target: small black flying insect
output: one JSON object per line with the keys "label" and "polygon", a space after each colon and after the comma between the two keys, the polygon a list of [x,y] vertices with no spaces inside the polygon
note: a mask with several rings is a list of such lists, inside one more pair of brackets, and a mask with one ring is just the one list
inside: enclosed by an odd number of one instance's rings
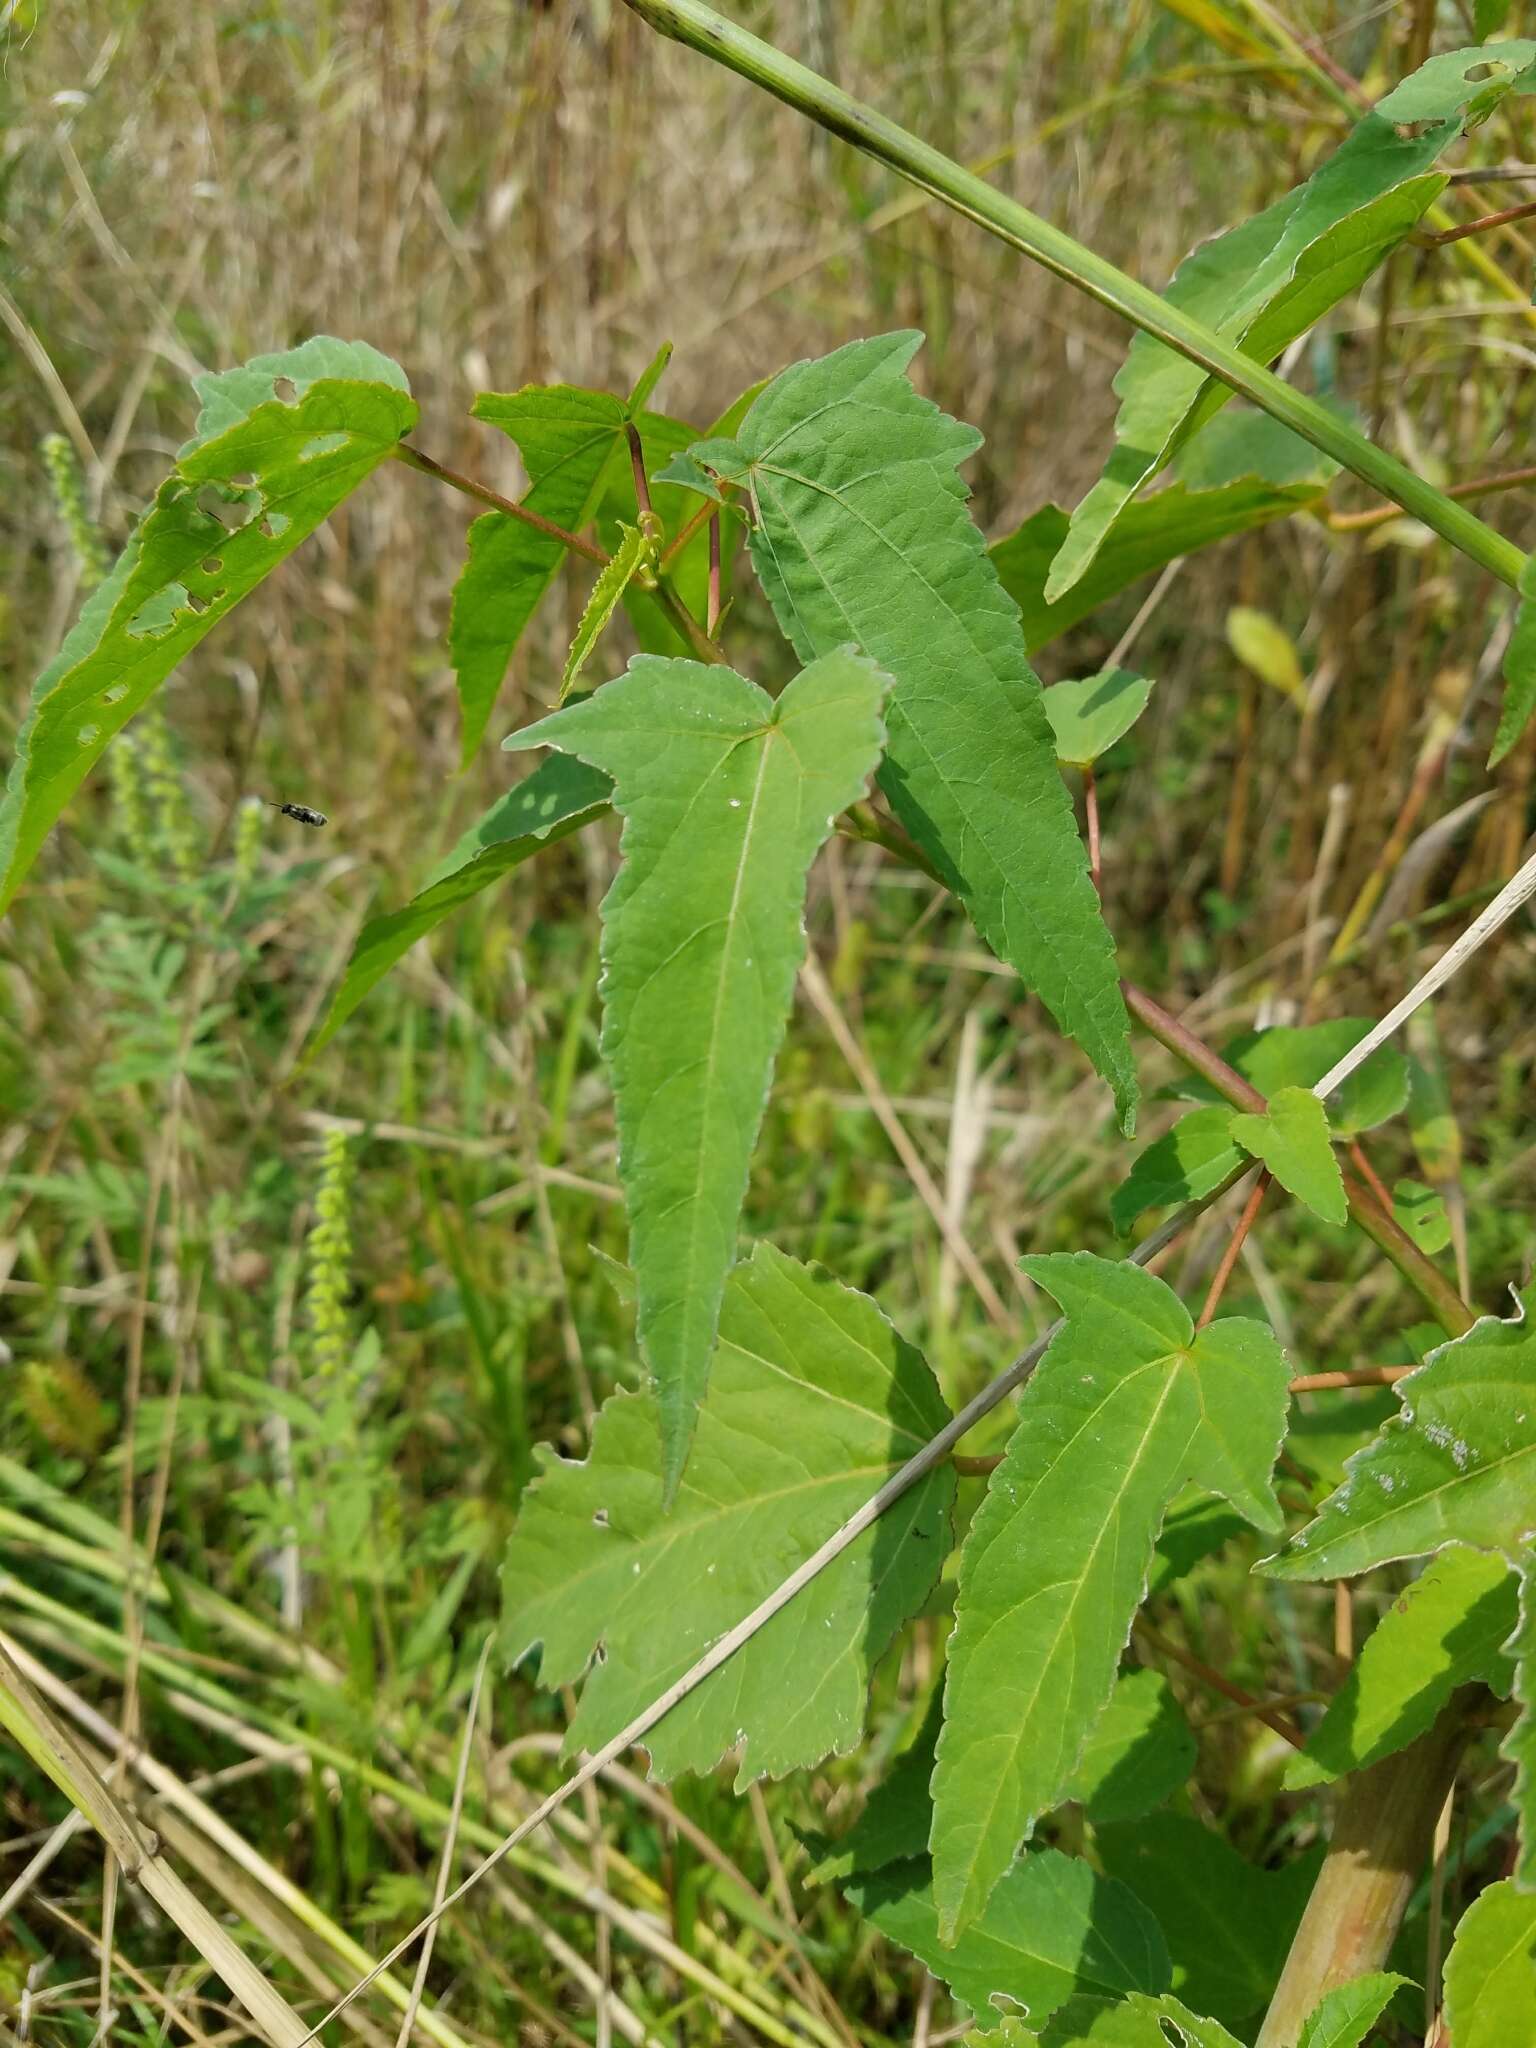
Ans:
{"label": "small black flying insect", "polygon": [[310,828],[323,828],[328,822],[326,814],[308,806],[290,802],[279,803],[269,799],[259,799],[270,807],[278,809],[280,813]]}

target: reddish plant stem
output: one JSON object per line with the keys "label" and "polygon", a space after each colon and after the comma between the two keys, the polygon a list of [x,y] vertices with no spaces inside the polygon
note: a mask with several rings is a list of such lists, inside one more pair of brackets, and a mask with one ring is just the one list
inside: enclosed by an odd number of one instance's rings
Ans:
{"label": "reddish plant stem", "polygon": [[[1536,481],[1536,464],[1448,486],[1444,495],[1455,500],[1464,501],[1521,487]],[[1358,531],[1376,527],[1402,517],[1402,509],[1394,504],[1360,512],[1327,514],[1325,522],[1329,530],[1337,532]]]}
{"label": "reddish plant stem", "polygon": [[1356,1387],[1393,1385],[1418,1369],[1417,1365],[1397,1365],[1325,1372],[1299,1376],[1289,1382],[1289,1391],[1293,1394]]}
{"label": "reddish plant stem", "polygon": [[1212,1319],[1271,1181],[1271,1175],[1266,1168],[1257,1179],[1238,1218],[1227,1246],[1216,1269],[1195,1326],[1197,1331],[1205,1328]]}
{"label": "reddish plant stem", "polygon": [[1091,877],[1096,890],[1101,889],[1101,847],[1099,810],[1096,780],[1092,764],[1087,764],[1082,769],[1084,792],[1088,850]]}
{"label": "reddish plant stem", "polygon": [[625,422],[625,433],[631,458],[638,508],[641,514],[649,514],[652,510],[648,481],[646,474],[642,441],[637,427],[631,422]]}
{"label": "reddish plant stem", "polygon": [[1392,1198],[1370,1164],[1357,1137],[1351,1140],[1349,1149],[1352,1160],[1380,1204],[1390,1212],[1392,1208]]}
{"label": "reddish plant stem", "polygon": [[721,591],[722,579],[720,518],[717,511],[709,520],[708,533],[708,574],[706,620],[706,632],[712,640],[717,630],[721,613]]}
{"label": "reddish plant stem", "polygon": [[1536,201],[1530,201],[1483,216],[1449,229],[1417,233],[1411,238],[1421,244],[1432,246],[1444,246],[1493,229],[1536,215]]}
{"label": "reddish plant stem", "polygon": [[451,469],[407,443],[402,442],[394,450],[395,458],[473,499],[538,530],[570,551],[581,555],[601,567],[607,565],[609,557],[602,548],[469,477]]}
{"label": "reddish plant stem", "polygon": [[[1366,1184],[1349,1171],[1342,1176],[1352,1219],[1382,1250],[1452,1336],[1462,1335],[1473,1326],[1476,1316],[1437,1267],[1416,1246]],[[1213,1050],[1144,991],[1125,981],[1120,984],[1129,1011],[1148,1031],[1240,1110],[1262,1113],[1267,1109],[1266,1099]]]}
{"label": "reddish plant stem", "polygon": [[664,571],[669,569],[678,556],[708,519],[718,516],[718,509],[711,500],[705,499],[679,530],[676,536],[667,546],[661,556],[659,566]]}
{"label": "reddish plant stem", "polygon": [[1145,1642],[1215,1691],[1261,1720],[1294,1747],[1302,1747],[1303,1738],[1295,1726],[1283,1712],[1253,1697],[1164,1635],[1138,1615],[1133,1624],[1134,1633]]}

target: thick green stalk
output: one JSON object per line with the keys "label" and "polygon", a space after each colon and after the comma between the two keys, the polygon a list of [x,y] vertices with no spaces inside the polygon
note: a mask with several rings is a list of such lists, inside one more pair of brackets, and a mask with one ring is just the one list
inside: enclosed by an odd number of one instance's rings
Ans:
{"label": "thick green stalk", "polygon": [[1448,540],[1504,583],[1515,588],[1525,558],[1521,550],[1342,420],[1250,358],[1209,328],[926,143],[697,0],[627,0],[627,4],[654,28],[714,59],[872,156],[1248,398]]}

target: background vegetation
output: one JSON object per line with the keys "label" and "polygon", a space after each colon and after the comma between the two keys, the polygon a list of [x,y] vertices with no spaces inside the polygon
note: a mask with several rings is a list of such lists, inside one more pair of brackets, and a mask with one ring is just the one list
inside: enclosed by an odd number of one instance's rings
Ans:
{"label": "background vegetation", "polygon": [[[313,2016],[429,1905],[501,1548],[540,1441],[579,1452],[594,1401],[633,1378],[608,1089],[596,1063],[595,907],[616,860],[611,831],[551,850],[413,954],[311,1068],[294,1070],[364,916],[408,892],[510,777],[494,748],[463,775],[443,640],[466,508],[390,467],[182,671],[70,813],[4,930],[0,1012],[0,1629],[99,1718],[78,1724],[103,1751],[139,1745],[196,1795],[139,1782],[168,1844]],[[188,375],[327,331],[397,355],[425,406],[419,445],[509,491],[520,488],[512,447],[464,417],[469,392],[556,378],[624,391],[668,338],[667,410],[707,423],[760,374],[863,333],[919,324],[924,387],[988,435],[971,477],[989,533],[1086,489],[1107,451],[1123,332],[1079,298],[603,0],[13,7],[0,79],[0,650],[10,722],[91,578],[93,533],[116,546],[192,423]],[[1308,517],[1232,543],[1118,599],[1046,652],[1048,680],[1127,658],[1158,681],[1151,714],[1103,767],[1105,892],[1127,970],[1217,1041],[1257,1022],[1382,1011],[1440,944],[1441,927],[1529,852],[1536,745],[1528,733],[1482,795],[1500,646],[1491,585],[1404,519],[1351,528]],[[813,878],[812,941],[824,974],[792,1025],[749,1195],[747,1227],[879,1294],[960,1401],[1049,1319],[1016,1254],[1114,1242],[1106,1202],[1123,1166],[1104,1090],[983,955],[938,892],[870,847],[835,841]],[[1346,129],[1335,70],[1378,90],[1473,26],[1462,6],[1312,4],[1283,21],[1263,0],[781,0],[737,13],[1153,284],[1198,240],[1290,187]],[[947,1627],[941,1603],[881,1678],[871,1749],[806,1780],[734,1800],[727,1776],[659,1791],[620,1774],[444,1923],[431,1977],[440,2040],[935,2040],[954,2018],[917,1966],[802,1883],[796,1828],[837,1826],[910,1727]],[[1517,468],[1528,445],[1534,247],[1520,224],[1468,243],[1408,247],[1308,344],[1310,378],[1441,483]],[[0,1769],[0,2007],[38,2040],[90,2040],[106,1941],[121,2040],[237,2038],[219,1988],[137,1894],[103,1891],[100,1846],[9,1750]],[[1380,1144],[1379,1171],[1445,1182],[1473,1301],[1528,1273],[1536,950],[1522,916],[1439,1008],[1452,1113]],[[1202,1677],[1296,1705],[1336,1678],[1348,1624],[1301,1590],[1278,1640],[1234,1589],[1253,1547],[1174,1589],[1147,1650],[1185,1701],[1234,1846],[1259,1865],[1307,1846],[1315,1810],[1278,1789],[1284,1742]],[[1289,1210],[1236,1277],[1316,1371],[1407,1356],[1383,1270]],[[557,1769],[561,1705],[492,1672],[476,1719],[459,1854],[491,1842]],[[520,647],[492,731],[547,706],[587,579],[574,576]],[[1494,1768],[1456,1863],[1469,1884],[1500,1817]],[[1167,1275],[1196,1291],[1228,1235],[1217,1213]],[[1232,646],[1234,606],[1267,613],[1281,639],[1255,666]],[[1512,102],[1488,155],[1536,162],[1527,101]],[[252,793],[326,811],[323,834],[241,801]],[[1318,1396],[1318,1437],[1384,1396]],[[756,612],[744,598],[730,648],[751,669]],[[1533,540],[1523,496],[1495,508],[1504,531]],[[1527,195],[1453,191],[1463,216]],[[1370,502],[1344,485],[1327,502],[1336,522]],[[1294,1240],[1283,1297],[1264,1261]]]}

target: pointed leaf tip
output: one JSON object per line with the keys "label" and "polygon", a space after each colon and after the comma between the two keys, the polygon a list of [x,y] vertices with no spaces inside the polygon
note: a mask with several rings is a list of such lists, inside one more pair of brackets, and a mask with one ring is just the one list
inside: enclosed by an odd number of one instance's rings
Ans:
{"label": "pointed leaf tip", "polygon": [[837,813],[862,796],[880,755],[888,677],[866,658],[843,650],[811,664],[775,700],[733,670],[674,658],[638,656],[621,677],[514,735],[510,746],[555,745],[614,778],[614,805],[624,819],[621,868],[603,906],[602,1053],[615,1087],[620,1173],[629,1211],[641,1351],[657,1383],[667,1499],[675,1497],[707,1375],[722,1291],[733,1260],[748,1167],[805,942],[803,908],[807,872]]}

